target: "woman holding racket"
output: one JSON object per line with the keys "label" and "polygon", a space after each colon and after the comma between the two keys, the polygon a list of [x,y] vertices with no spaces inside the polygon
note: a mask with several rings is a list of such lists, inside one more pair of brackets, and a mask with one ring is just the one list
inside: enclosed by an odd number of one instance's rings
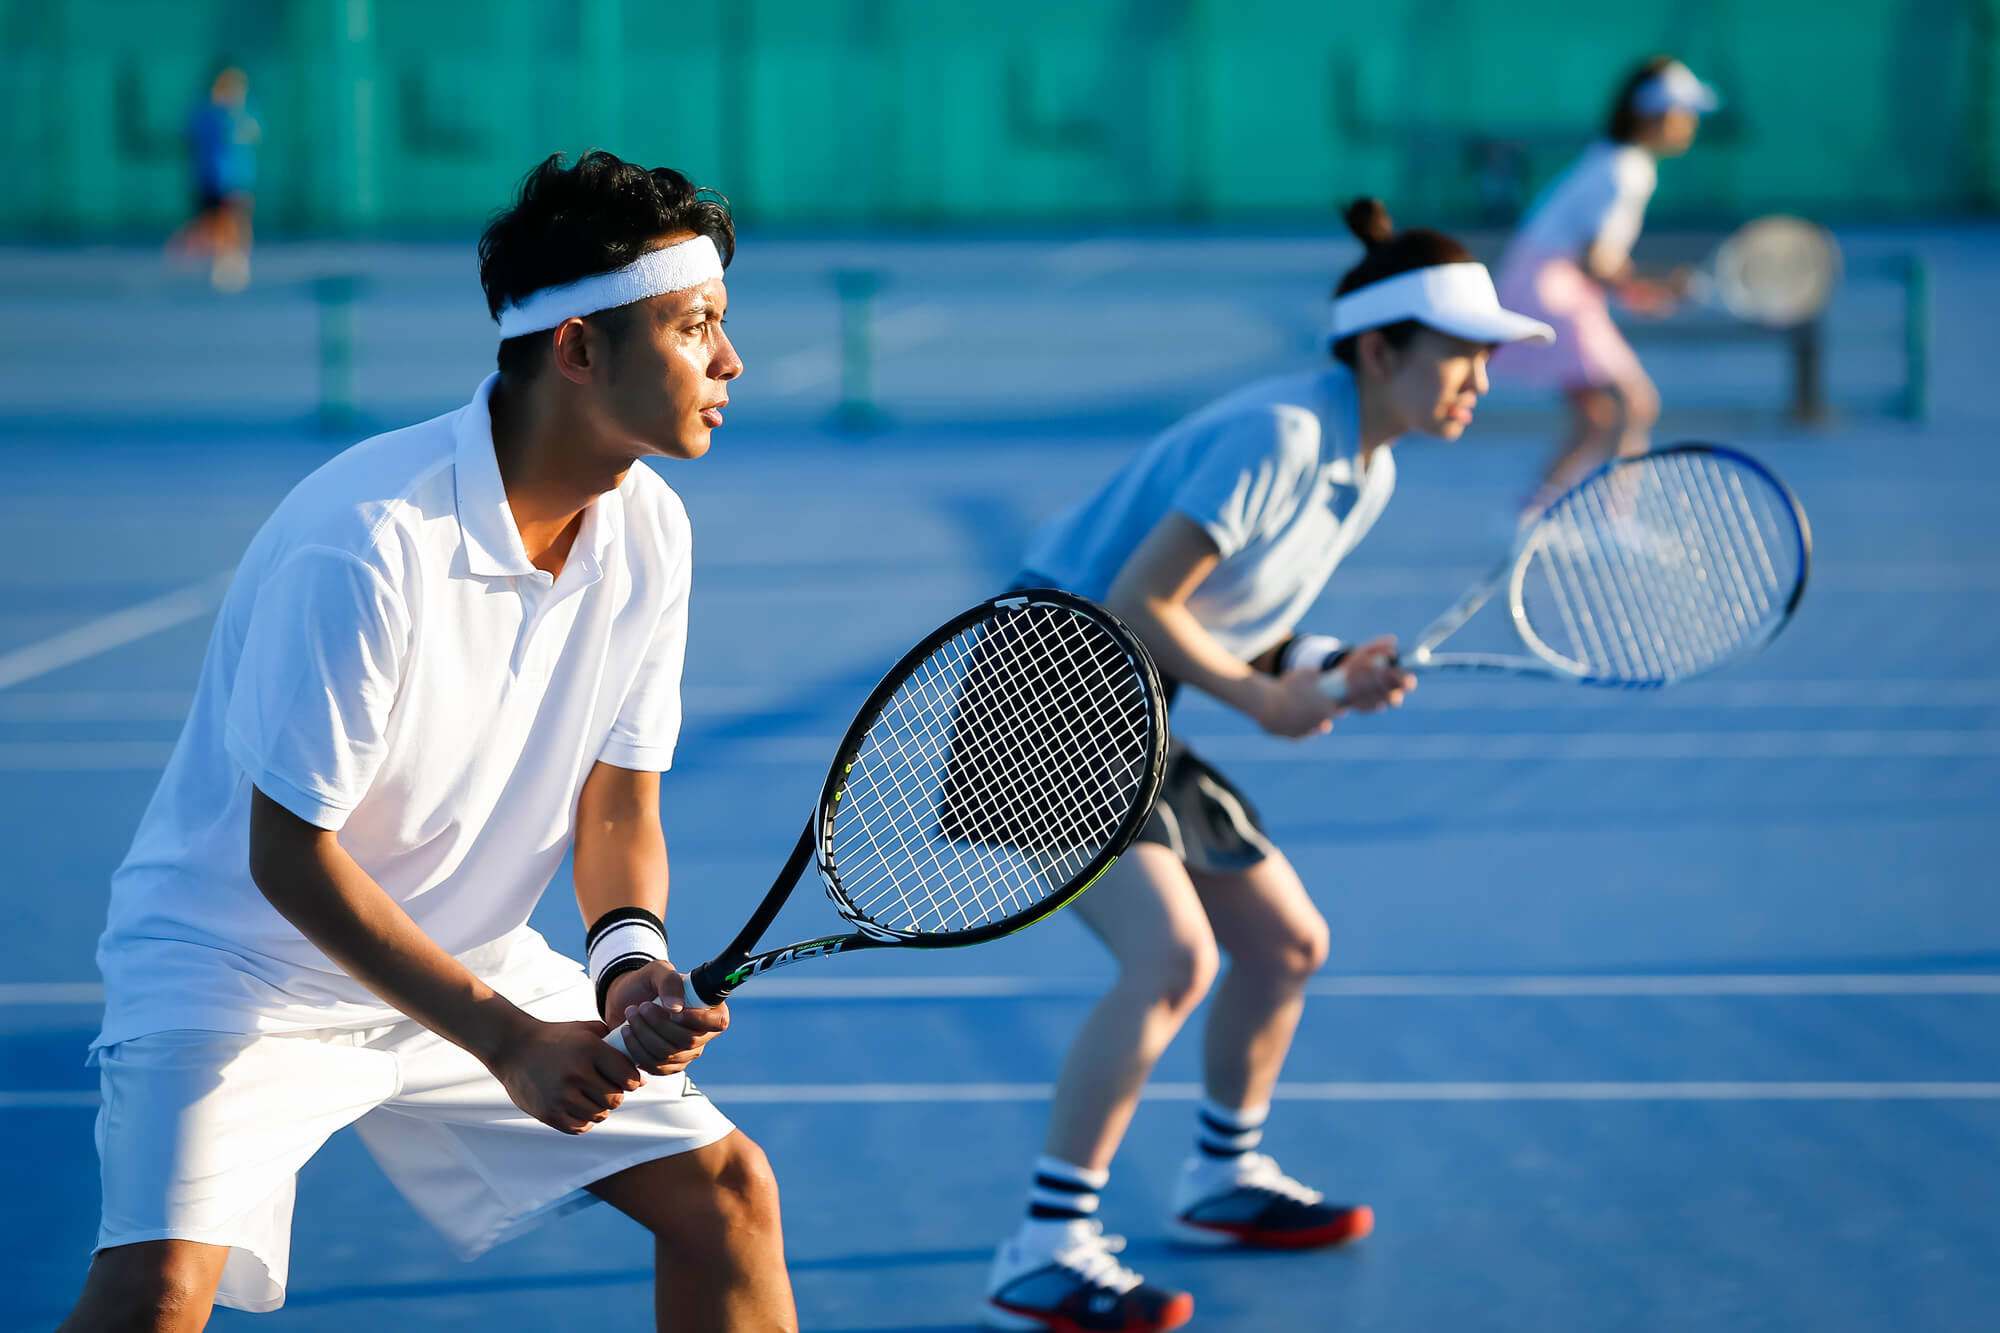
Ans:
{"label": "woman holding racket", "polygon": [[[1367,198],[1349,207],[1346,220],[1368,250],[1336,290],[1328,339],[1333,365],[1313,373],[1261,381],[1208,406],[1156,438],[1097,493],[1047,526],[1030,545],[1017,586],[1054,585],[1104,602],[1141,636],[1167,681],[1202,690],[1287,738],[1323,734],[1346,707],[1369,712],[1397,704],[1414,681],[1397,666],[1389,637],[1348,649],[1330,638],[1292,634],[1334,569],[1377,519],[1394,489],[1393,444],[1410,431],[1455,440],[1487,387],[1486,360],[1500,342],[1553,336],[1545,325],[1502,309],[1487,271],[1456,240],[1423,228],[1396,233],[1382,203]],[[1153,1065],[1216,977],[1219,951],[1231,955],[1205,1033],[1205,1084],[1195,1148],[1172,1189],[1172,1231],[1193,1244],[1288,1249],[1340,1244],[1372,1229],[1370,1209],[1328,1202],[1254,1150],[1303,1005],[1305,982],[1327,957],[1328,927],[1246,798],[1176,739],[1159,807],[1137,843],[1073,908],[1116,956],[1121,975],[1079,1030],[1061,1073],[1025,1220],[997,1252],[988,1289],[987,1323],[1010,1329],[1160,1330],[1188,1320],[1192,1298],[1148,1283],[1114,1259],[1120,1245],[1094,1218],[1111,1162]],[[1322,692],[1322,668],[1333,665],[1345,676],[1346,705]]]}
{"label": "woman holding racket", "polygon": [[1509,349],[1496,363],[1501,376],[1558,389],[1568,400],[1570,422],[1564,445],[1521,514],[1530,520],[1590,470],[1614,454],[1629,456],[1644,452],[1659,411],[1659,393],[1611,316],[1607,292],[1628,309],[1654,316],[1670,313],[1682,292],[1680,281],[1643,278],[1629,257],[1656,185],[1658,160],[1685,154],[1696,136],[1699,115],[1718,109],[1719,96],[1678,61],[1664,56],[1649,60],[1629,75],[1619,89],[1604,138],[1594,142],[1531,206],[1502,260],[1498,289],[1504,303],[1550,324],[1559,334],[1551,346]]}

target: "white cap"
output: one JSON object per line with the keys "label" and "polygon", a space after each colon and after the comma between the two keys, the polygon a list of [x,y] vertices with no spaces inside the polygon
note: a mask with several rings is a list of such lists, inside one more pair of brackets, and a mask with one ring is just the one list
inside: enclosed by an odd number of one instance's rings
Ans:
{"label": "white cap", "polygon": [[1657,115],[1676,109],[1705,114],[1715,111],[1721,106],[1721,99],[1715,90],[1701,81],[1682,63],[1676,61],[1670,63],[1635,89],[1631,99],[1632,110],[1643,116]]}
{"label": "white cap", "polygon": [[1488,268],[1478,262],[1454,262],[1410,270],[1381,279],[1334,298],[1327,336],[1329,344],[1361,332],[1411,319],[1444,333],[1476,342],[1501,343],[1520,341],[1554,342],[1556,333],[1548,324],[1501,308]]}

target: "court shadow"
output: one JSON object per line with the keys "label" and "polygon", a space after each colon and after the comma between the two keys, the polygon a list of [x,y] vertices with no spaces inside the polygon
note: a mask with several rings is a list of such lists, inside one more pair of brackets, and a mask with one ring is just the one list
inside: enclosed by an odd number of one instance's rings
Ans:
{"label": "court shadow", "polygon": [[[459,1296],[599,1287],[651,1283],[654,1271],[649,1267],[387,1283],[362,1283],[289,1293],[287,1307],[308,1308],[371,1300]],[[954,1264],[985,1264],[992,1256],[988,1248],[832,1256],[788,1262],[788,1270],[794,1274],[834,1270],[853,1272]],[[928,1330],[900,1329],[898,1333],[928,1333]]]}

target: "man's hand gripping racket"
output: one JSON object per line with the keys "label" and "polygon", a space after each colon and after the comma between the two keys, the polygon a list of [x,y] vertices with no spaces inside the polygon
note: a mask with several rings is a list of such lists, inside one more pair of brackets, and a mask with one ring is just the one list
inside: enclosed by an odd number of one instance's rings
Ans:
{"label": "man's hand gripping racket", "polygon": [[[1762,464],[1734,450],[1706,444],[1683,444],[1612,462],[1560,497],[1521,533],[1505,560],[1422,633],[1399,665],[1412,673],[1443,669],[1537,675],[1602,686],[1657,687],[1705,674],[1762,648],[1790,621],[1802,598],[1810,568],[1811,540],[1805,513],[1793,494]],[[1437,647],[1503,588],[1513,628],[1527,653],[1439,653]],[[1347,675],[1338,667],[1321,675],[1322,690],[1337,701],[1346,699]]]}
{"label": "man's hand gripping racket", "polygon": [[[869,947],[949,948],[980,943],[1014,932],[1054,912],[1090,885],[1133,841],[1151,814],[1164,773],[1168,735],[1164,695],[1150,657],[1133,633],[1101,606],[1058,590],[1030,589],[991,599],[953,618],[907,654],[872,692],[840,745],[808,824],[769,892],[729,947],[687,975],[690,1006],[717,1007],[743,982],[778,967]],[[810,863],[816,868],[833,908],[854,930],[752,953]],[[626,1027],[605,1039],[630,1056]]]}

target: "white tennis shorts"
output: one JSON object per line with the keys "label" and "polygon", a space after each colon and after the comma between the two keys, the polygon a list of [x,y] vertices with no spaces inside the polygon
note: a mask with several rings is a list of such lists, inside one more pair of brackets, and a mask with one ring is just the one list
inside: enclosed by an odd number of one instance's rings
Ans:
{"label": "white tennis shorts", "polygon": [[[411,1020],[384,1028],[262,1035],[185,1031],[160,1032],[99,1050],[102,1104],[95,1129],[104,1189],[98,1249],[162,1238],[230,1246],[217,1303],[248,1311],[276,1310],[284,1301],[296,1172],[336,1130],[353,1123],[377,1162],[409,1202],[468,1259],[540,1222],[597,1201],[583,1187],[642,1162],[699,1148],[725,1137],[734,1127],[683,1075],[653,1078],[582,1136],[566,1135],[526,1116],[476,1058]],[[574,985],[522,1006],[545,1021],[595,1018],[594,989],[579,967]]]}

